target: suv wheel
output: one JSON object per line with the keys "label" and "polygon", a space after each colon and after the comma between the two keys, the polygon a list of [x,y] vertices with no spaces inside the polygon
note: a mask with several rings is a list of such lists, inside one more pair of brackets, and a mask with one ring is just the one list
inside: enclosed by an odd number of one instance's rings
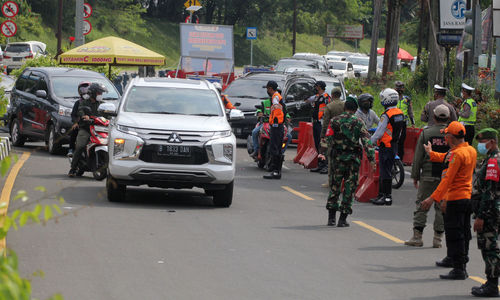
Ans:
{"label": "suv wheel", "polygon": [[121,202],[125,200],[126,194],[126,185],[120,184],[118,184],[116,180],[110,176],[108,176],[106,181],[107,197],[110,202]]}
{"label": "suv wheel", "polygon": [[57,134],[55,128],[55,127],[52,123],[49,128],[48,134],[47,143],[48,152],[51,154],[56,154],[60,152],[61,148],[60,144],[56,141]]}
{"label": "suv wheel", "polygon": [[12,123],[10,133],[12,140],[12,144],[15,146],[23,146],[26,140],[26,137],[23,136],[20,131],[20,125],[18,120],[17,118],[12,121]]}
{"label": "suv wheel", "polygon": [[213,202],[215,206],[220,207],[228,207],[232,205],[233,191],[234,181],[228,184],[227,184],[223,190],[219,190],[213,191]]}

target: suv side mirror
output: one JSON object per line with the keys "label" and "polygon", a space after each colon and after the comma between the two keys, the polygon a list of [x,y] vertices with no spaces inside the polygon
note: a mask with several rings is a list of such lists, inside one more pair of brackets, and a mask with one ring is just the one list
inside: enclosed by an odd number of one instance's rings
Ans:
{"label": "suv side mirror", "polygon": [[37,90],[35,93],[35,94],[38,98],[42,98],[46,99],[47,97],[47,92],[44,90]]}
{"label": "suv side mirror", "polygon": [[292,95],[287,95],[286,97],[286,101],[289,102],[293,102],[294,100],[294,96]]}
{"label": "suv side mirror", "polygon": [[229,119],[230,121],[237,120],[241,120],[245,118],[244,113],[240,110],[236,109],[232,109],[229,114]]}
{"label": "suv side mirror", "polygon": [[111,103],[107,102],[109,103],[104,103],[100,104],[98,108],[98,112],[103,115],[116,116],[117,114],[116,110],[116,106],[112,103]]}

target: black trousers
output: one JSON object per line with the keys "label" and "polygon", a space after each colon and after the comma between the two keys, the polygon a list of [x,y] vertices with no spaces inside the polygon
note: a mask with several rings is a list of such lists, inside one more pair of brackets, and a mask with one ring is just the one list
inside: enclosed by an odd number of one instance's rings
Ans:
{"label": "black trousers", "polygon": [[447,256],[453,259],[453,268],[465,269],[465,265],[468,261],[468,257],[469,243],[472,236],[470,220],[471,216],[468,199],[461,199],[463,200],[447,201],[446,213],[444,215],[444,223],[447,251]]}
{"label": "black trousers", "polygon": [[466,130],[465,137],[465,141],[468,142],[469,145],[473,145],[472,144],[475,134],[475,126],[473,125],[466,125],[464,126]]}
{"label": "black trousers", "polygon": [[312,122],[313,126],[313,136],[316,148],[318,153],[320,152],[320,145],[322,126],[320,121],[315,120]]}
{"label": "black trousers", "polygon": [[282,161],[281,159],[282,153],[282,149],[284,130],[284,124],[275,124],[270,126],[270,143],[271,165],[271,170],[281,172],[281,165]]}
{"label": "black trousers", "polygon": [[74,150],[75,148],[76,143],[76,139],[78,135],[78,128],[76,128],[71,130],[70,135],[69,149]]}
{"label": "black trousers", "polygon": [[406,135],[407,127],[406,122],[403,126],[398,143],[398,149],[397,153],[401,160],[402,162],[404,158],[404,144],[406,139]]}

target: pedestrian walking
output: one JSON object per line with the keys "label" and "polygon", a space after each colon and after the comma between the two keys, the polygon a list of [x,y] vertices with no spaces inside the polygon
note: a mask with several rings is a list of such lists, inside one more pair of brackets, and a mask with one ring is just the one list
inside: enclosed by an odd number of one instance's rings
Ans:
{"label": "pedestrian walking", "polygon": [[[316,90],[317,94],[305,100],[312,104],[313,106],[312,114],[313,134],[315,145],[318,155],[320,152],[320,143],[322,127],[322,120],[326,107],[331,101],[331,97],[325,92],[326,84],[324,81],[317,81],[314,86]],[[318,165],[316,168],[309,170],[312,172],[318,172],[323,171],[323,173],[327,173],[327,162],[322,160],[318,160]]]}
{"label": "pedestrian walking", "polygon": [[374,125],[378,125],[381,119],[377,115],[372,109],[374,99],[372,95],[368,93],[364,93],[358,97],[358,101],[359,107],[355,114],[358,117],[363,121],[367,129],[371,129]]}
{"label": "pedestrian walking", "polygon": [[284,131],[284,125],[286,113],[286,107],[280,94],[277,90],[279,85],[274,81],[268,81],[266,87],[268,95],[271,97],[272,105],[270,111],[269,121],[270,127],[270,141],[271,163],[271,173],[262,177],[265,179],[281,179],[281,171],[284,157],[282,153],[282,147]]}
{"label": "pedestrian walking", "polygon": [[379,194],[376,199],[372,199],[372,203],[376,205],[392,205],[392,171],[395,157],[398,151],[397,149],[401,131],[404,125],[404,114],[397,106],[399,99],[398,93],[394,89],[386,88],[380,94],[380,99],[381,103],[386,109],[384,113],[380,116],[381,121],[377,129],[371,138],[371,143],[376,143],[379,147],[379,165],[380,169]]}
{"label": "pedestrian walking", "polygon": [[[327,137],[328,151],[327,155],[331,161],[330,191],[328,197],[326,207],[328,211],[328,226],[335,226],[336,222],[336,212],[340,210],[340,215],[337,227],[348,227],[349,225],[346,220],[347,216],[352,214],[352,204],[354,192],[357,188],[358,176],[363,150],[364,149],[369,160],[375,169],[375,155],[374,150],[369,140],[369,135],[362,121],[354,115],[358,107],[356,100],[352,97],[348,97],[345,103],[345,107],[344,112],[331,120],[330,125],[333,131],[333,135]],[[342,182],[344,183],[344,188],[342,197],[342,201],[340,201]],[[326,149],[323,146],[321,156],[323,157]]]}
{"label": "pedestrian walking", "polygon": [[472,188],[472,178],[476,163],[477,154],[474,148],[464,141],[465,135],[465,128],[461,123],[454,121],[449,124],[445,131],[445,139],[450,148],[449,153],[441,153],[433,151],[430,143],[424,146],[426,152],[429,154],[431,161],[436,162],[442,162],[446,156],[445,169],[440,183],[430,197],[421,202],[421,208],[426,211],[435,203],[441,203],[441,208],[444,214],[444,223],[447,251],[447,255],[451,260],[453,269],[448,274],[440,275],[440,279],[463,280],[467,278],[466,265],[468,261],[468,247],[471,236],[470,227],[470,214],[469,203],[471,198]]}
{"label": "pedestrian walking", "polygon": [[[439,162],[431,162],[429,157],[423,146],[430,142],[434,151],[441,153],[448,153],[449,147],[446,143],[444,135],[444,130],[447,126],[450,115],[450,111],[448,107],[444,105],[438,105],[434,110],[433,114],[436,121],[435,125],[425,127],[419,137],[415,150],[412,166],[411,176],[415,187],[418,191],[417,192],[416,208],[413,215],[413,237],[406,241],[404,245],[422,247],[423,243],[422,237],[424,229],[426,225],[428,210],[423,210],[420,206],[421,202],[432,194],[440,182],[444,164]],[[433,248],[442,248],[442,238],[444,230],[444,225],[443,216],[439,204],[435,203],[434,206],[435,214],[433,227],[434,231]]]}
{"label": "pedestrian walking", "polygon": [[448,89],[436,84],[434,87],[434,100],[429,102],[425,105],[423,110],[421,114],[421,121],[426,122],[430,126],[435,124],[435,120],[433,117],[433,112],[435,108],[439,105],[443,104],[447,106],[450,110],[450,122],[457,121],[457,116],[455,108],[449,103],[445,99],[446,93]]}
{"label": "pedestrian walking", "polygon": [[395,81],[395,89],[398,93],[399,99],[397,107],[403,111],[405,120],[404,127],[402,128],[398,146],[398,155],[403,161],[404,155],[404,145],[406,138],[406,133],[408,125],[414,128],[415,123],[412,103],[410,97],[404,94],[405,86],[402,81]]}
{"label": "pedestrian walking", "polygon": [[465,141],[472,145],[473,139],[474,139],[476,119],[477,117],[477,102],[473,99],[472,94],[474,88],[462,82],[462,97],[463,101],[459,112],[458,113],[459,117],[458,121],[462,123],[465,127],[466,131]]}
{"label": "pedestrian walking", "polygon": [[500,251],[497,243],[499,226],[499,221],[500,215],[498,205],[500,198],[500,156],[498,146],[498,131],[491,128],[486,128],[478,132],[476,138],[478,142],[478,152],[487,156],[482,162],[476,177],[474,184],[474,193],[472,199],[474,213],[476,217],[473,228],[477,233],[477,242],[485,264],[485,270],[487,281],[482,286],[472,288],[472,294],[479,297],[499,297],[498,280],[500,272]]}

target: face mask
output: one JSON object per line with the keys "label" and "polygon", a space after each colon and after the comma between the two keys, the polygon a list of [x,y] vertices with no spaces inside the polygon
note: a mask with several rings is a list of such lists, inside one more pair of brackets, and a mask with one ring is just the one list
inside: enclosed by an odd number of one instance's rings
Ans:
{"label": "face mask", "polygon": [[91,97],[87,94],[83,94],[82,97],[84,100],[87,100]]}
{"label": "face mask", "polygon": [[96,101],[102,101],[103,100],[103,96],[101,95],[97,95],[96,97]]}
{"label": "face mask", "polygon": [[367,110],[371,109],[372,106],[370,102],[363,102],[361,106],[361,108]]}
{"label": "face mask", "polygon": [[484,155],[488,153],[488,149],[486,147],[486,143],[478,143],[478,144],[477,148],[479,153]]}

